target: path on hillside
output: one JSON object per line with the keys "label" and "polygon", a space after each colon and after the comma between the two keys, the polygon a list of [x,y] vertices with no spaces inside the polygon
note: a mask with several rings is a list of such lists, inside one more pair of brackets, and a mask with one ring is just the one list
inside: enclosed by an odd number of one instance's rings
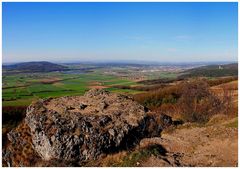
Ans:
{"label": "path on hillside", "polygon": [[233,167],[237,166],[238,154],[238,134],[237,127],[233,127],[237,122],[237,117],[228,121],[217,123],[213,125],[209,125],[202,127],[197,127],[193,125],[185,125],[180,128],[170,132],[162,134],[162,138],[154,138],[146,139],[142,140],[140,146],[152,144],[160,144],[166,149],[167,153],[165,157],[158,157],[152,156],[140,164],[140,166],[148,167],[165,166],[212,166],[229,166]]}

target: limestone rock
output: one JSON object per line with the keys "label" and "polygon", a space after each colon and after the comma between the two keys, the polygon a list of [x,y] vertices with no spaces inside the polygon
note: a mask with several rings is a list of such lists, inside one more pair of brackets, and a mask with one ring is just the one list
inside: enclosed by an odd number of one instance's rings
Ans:
{"label": "limestone rock", "polygon": [[[150,111],[143,106],[134,101],[131,97],[125,96],[120,94],[112,93],[102,90],[93,89],[89,91],[83,96],[76,96],[44,99],[33,103],[28,107],[25,120],[15,129],[8,134],[8,138],[10,142],[7,147],[3,152],[4,160],[8,166],[48,166],[55,165],[53,161],[57,162],[61,161],[60,166],[80,166],[85,162],[97,159],[102,155],[116,152],[134,147],[142,138],[151,137],[159,137],[162,130],[167,123],[171,123],[171,119],[157,115],[152,116]],[[159,119],[163,119],[164,124],[159,123]],[[26,150],[26,144],[28,148]]]}
{"label": "limestone rock", "polygon": [[[25,121],[31,131],[32,140],[34,148],[39,155],[45,160],[58,159],[69,161],[84,161],[96,159],[100,154],[112,152],[124,148],[129,147],[137,142],[137,140],[152,134],[146,132],[147,116],[147,111],[143,106],[134,101],[130,97],[118,94],[114,94],[103,90],[92,89],[83,96],[64,97],[53,99],[41,100],[33,104],[28,107]],[[159,135],[162,128],[158,128],[154,134]]]}

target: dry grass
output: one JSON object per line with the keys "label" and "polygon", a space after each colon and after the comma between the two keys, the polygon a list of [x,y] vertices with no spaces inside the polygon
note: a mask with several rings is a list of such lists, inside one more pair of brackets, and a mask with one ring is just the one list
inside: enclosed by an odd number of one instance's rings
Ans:
{"label": "dry grass", "polygon": [[99,89],[109,88],[106,86],[94,85],[96,86],[89,86],[89,88],[94,89],[92,88]]}
{"label": "dry grass", "polygon": [[212,87],[211,88],[211,89],[220,99],[224,99],[224,96],[227,94],[229,98],[229,100],[231,100],[232,107],[231,108],[231,112],[228,113],[228,116],[234,117],[237,116],[238,112],[238,81],[236,80],[228,83],[227,83]]}
{"label": "dry grass", "polygon": [[181,111],[180,107],[176,104],[166,103],[167,104],[163,104],[157,108],[151,110],[154,112],[159,113],[163,113],[167,115],[172,117],[173,120],[176,120],[181,119]]}
{"label": "dry grass", "polygon": [[41,81],[40,82],[45,84],[49,84],[60,81],[61,79],[62,81],[62,79],[55,77],[51,78],[41,79]]}
{"label": "dry grass", "polygon": [[237,80],[227,83],[222,84],[212,87],[213,89],[216,88],[225,88],[229,90],[238,90],[238,80]]}
{"label": "dry grass", "polygon": [[52,85],[57,86],[63,86],[65,85],[61,82],[55,82],[57,83],[53,83]]}
{"label": "dry grass", "polygon": [[114,166],[123,162],[124,157],[128,156],[127,155],[127,152],[125,151],[121,151],[121,152],[114,154],[107,155],[104,159],[101,160],[101,162],[100,166],[106,167],[113,166]]}
{"label": "dry grass", "polygon": [[144,144],[142,144],[135,148],[134,150],[130,151],[123,151],[113,154],[109,154],[104,157],[103,157],[98,160],[93,161],[86,164],[85,167],[91,166],[92,167],[96,166],[99,167],[136,167],[147,160],[151,157],[155,156],[156,157],[163,155],[165,155],[166,151],[162,146],[157,144],[148,142],[144,142]]}
{"label": "dry grass", "polygon": [[222,123],[228,119],[230,118],[226,115],[222,114],[218,114],[216,115],[215,115],[209,120],[207,124],[208,126]]}
{"label": "dry grass", "polygon": [[223,124],[227,127],[234,128],[236,128],[237,130],[238,126],[238,118],[237,117]]}

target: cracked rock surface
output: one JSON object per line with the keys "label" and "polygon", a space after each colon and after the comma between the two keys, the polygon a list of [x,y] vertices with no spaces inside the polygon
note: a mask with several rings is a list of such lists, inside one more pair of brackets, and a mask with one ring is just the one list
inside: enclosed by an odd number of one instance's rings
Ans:
{"label": "cracked rock surface", "polygon": [[149,124],[149,121],[154,121],[154,119],[150,119],[147,115],[148,110],[144,107],[136,102],[131,98],[127,96],[112,93],[102,90],[92,89],[83,96],[71,96],[52,99],[39,100],[38,102],[32,104],[28,107],[25,122],[29,127],[34,149],[43,160],[59,159],[67,161],[82,161],[93,160],[100,156],[103,153],[109,153],[129,147],[142,138],[147,137],[158,136],[162,130],[161,126],[155,125],[154,132],[150,132],[147,128],[146,124]]}

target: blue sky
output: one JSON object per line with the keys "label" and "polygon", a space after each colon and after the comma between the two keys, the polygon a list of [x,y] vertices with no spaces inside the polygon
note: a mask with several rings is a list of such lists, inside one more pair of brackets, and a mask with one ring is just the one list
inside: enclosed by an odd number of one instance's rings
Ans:
{"label": "blue sky", "polygon": [[69,61],[85,61],[104,60],[108,61],[121,60],[142,60],[164,62],[185,62],[208,61],[237,61],[238,33],[237,22],[238,8],[236,2],[220,3],[191,3],[187,2],[183,3],[165,3],[161,2],[157,3],[49,3],[27,3],[5,2],[3,5],[3,20],[2,24],[3,38],[3,62],[39,61],[39,60],[68,62]]}

